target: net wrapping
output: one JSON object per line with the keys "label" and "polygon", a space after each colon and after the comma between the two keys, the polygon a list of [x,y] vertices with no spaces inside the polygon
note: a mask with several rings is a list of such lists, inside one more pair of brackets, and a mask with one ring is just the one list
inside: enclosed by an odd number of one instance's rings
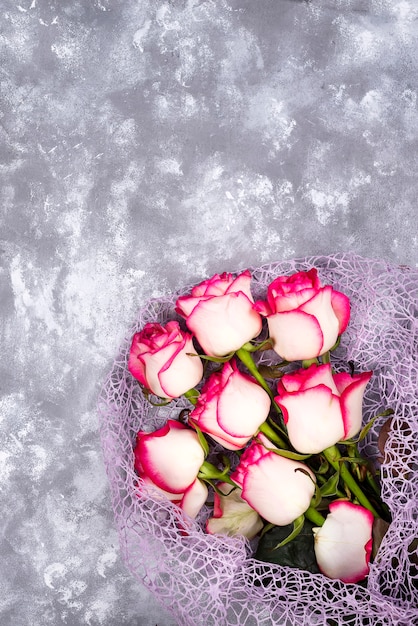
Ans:
{"label": "net wrapping", "polygon": [[[260,562],[252,557],[253,547],[246,539],[206,535],[202,527],[211,510],[205,505],[195,522],[185,518],[175,505],[142,488],[140,498],[137,491],[138,479],[133,468],[133,447],[138,430],[151,431],[162,426],[168,418],[177,419],[181,409],[190,406],[185,399],[175,400],[166,406],[154,407],[143,396],[140,387],[127,370],[127,358],[133,333],[139,331],[148,322],[166,323],[169,319],[180,319],[174,312],[175,299],[190,291],[191,287],[147,303],[128,333],[103,387],[99,400],[101,441],[111,492],[115,520],[119,533],[122,556],[133,575],[152,592],[163,606],[170,609],[181,626],[268,626],[272,624],[348,626],[408,626],[418,622],[417,596],[418,576],[417,529],[418,473],[417,443],[418,409],[418,270],[349,254],[300,258],[251,269],[253,276],[252,288],[255,299],[265,299],[267,285],[278,276],[316,267],[323,284],[330,284],[350,297],[352,309],[350,323],[331,362],[338,369],[348,370],[347,362],[352,361],[357,371],[373,370],[374,374],[364,396],[364,423],[387,407],[395,410],[383,458],[377,446],[378,432],[386,418],[377,420],[360,447],[361,452],[381,468],[382,496],[390,509],[393,520],[373,564],[365,586],[332,581],[322,575]],[[278,356],[268,350],[259,358],[266,363],[277,362]]]}

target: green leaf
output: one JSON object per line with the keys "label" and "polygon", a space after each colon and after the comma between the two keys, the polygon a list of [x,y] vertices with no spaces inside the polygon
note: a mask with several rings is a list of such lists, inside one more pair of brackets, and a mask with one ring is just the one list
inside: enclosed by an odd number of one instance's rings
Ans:
{"label": "green leaf", "polygon": [[321,486],[320,491],[322,496],[332,496],[338,494],[338,485],[340,477],[338,472],[337,472],[329,478],[324,485]]}
{"label": "green leaf", "polygon": [[199,442],[201,446],[204,451],[205,458],[208,456],[209,452],[209,445],[201,430],[193,423],[193,427],[197,434]]}
{"label": "green leaf", "polygon": [[364,426],[359,435],[358,440],[358,441],[362,441],[365,437],[376,420],[381,417],[386,417],[391,415],[395,413],[394,412],[393,409],[388,409],[377,415],[373,418]]}
{"label": "green leaf", "polygon": [[189,356],[193,356],[201,358],[203,360],[205,360],[218,363],[224,363],[230,360],[234,355],[234,353],[233,352],[229,354],[222,357],[210,356],[203,354],[190,353],[186,353],[188,357]]}
{"label": "green leaf", "polygon": [[267,339],[259,343],[254,343],[248,342],[242,346],[242,348],[249,352],[263,351],[266,350],[272,349],[273,345],[273,341],[271,338],[267,338]]}
{"label": "green leaf", "polygon": [[284,373],[281,368],[285,365],[281,366],[280,364],[276,366],[267,366],[262,364],[258,366],[258,368],[260,373],[264,378],[273,379],[277,379],[281,378],[284,374]]}
{"label": "green leaf", "polygon": [[262,537],[268,532],[275,527],[275,524],[271,523],[267,523],[263,528],[260,534],[260,538]]}
{"label": "green leaf", "polygon": [[261,561],[292,567],[308,571],[312,573],[318,573],[319,569],[317,565],[314,550],[314,540],[312,530],[314,525],[309,520],[305,520],[303,527],[295,538],[291,541],[274,550],[274,548],[285,540],[293,530],[293,523],[286,526],[275,526],[261,537],[255,554],[255,558]]}
{"label": "green leaf", "polygon": [[269,416],[266,421],[268,425],[280,435],[284,436],[288,440],[287,431],[281,424],[279,424]]}
{"label": "green leaf", "polygon": [[360,457],[356,457],[344,456],[346,457],[341,456],[338,460],[340,464],[344,462],[352,463],[360,465],[366,465],[369,463],[368,460],[364,459]]}
{"label": "green leaf", "polygon": [[297,537],[300,533],[302,531],[305,519],[304,515],[300,515],[293,523],[293,529],[291,533],[274,547],[273,550],[276,550],[286,545]]}
{"label": "green leaf", "polygon": [[196,405],[198,399],[200,395],[200,392],[196,389],[193,388],[184,393],[184,396],[188,399],[191,404]]}
{"label": "green leaf", "polygon": [[316,472],[316,474],[321,474],[319,475],[325,474],[328,472],[329,468],[329,463],[326,458],[322,457],[321,458],[321,464],[319,468]]}
{"label": "green leaf", "polygon": [[358,437],[358,441],[362,441],[366,436],[376,420],[381,416],[377,415],[368,422],[362,429]]}
{"label": "green leaf", "polygon": [[318,507],[321,502],[322,498],[322,494],[318,484],[315,484],[315,489],[314,496],[312,497],[310,506],[315,509]]}
{"label": "green leaf", "polygon": [[313,456],[309,454],[305,455],[304,455],[286,450],[279,449],[273,448],[265,448],[269,451],[273,452],[278,455],[287,458],[298,461],[304,460]]}

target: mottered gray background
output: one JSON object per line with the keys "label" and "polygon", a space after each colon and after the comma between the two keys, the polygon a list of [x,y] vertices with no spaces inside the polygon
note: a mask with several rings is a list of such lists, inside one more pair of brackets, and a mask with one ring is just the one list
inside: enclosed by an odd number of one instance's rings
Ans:
{"label": "mottered gray background", "polygon": [[99,441],[96,403],[100,386],[137,311],[146,300],[219,273],[297,256],[348,251],[414,266],[418,265],[417,200],[418,3],[408,0],[1,0],[1,67],[0,136],[1,156],[0,305],[1,309],[0,492],[1,504],[0,621],[1,625],[175,626],[168,607],[162,607],[132,578],[121,561]]}

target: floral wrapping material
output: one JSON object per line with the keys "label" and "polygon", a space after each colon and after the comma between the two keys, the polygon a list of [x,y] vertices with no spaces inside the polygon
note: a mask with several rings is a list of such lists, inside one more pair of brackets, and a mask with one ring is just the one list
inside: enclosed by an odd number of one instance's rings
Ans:
{"label": "floral wrapping material", "polygon": [[[372,564],[366,588],[358,587],[350,591],[350,585],[286,568],[258,563],[252,558],[247,539],[202,534],[202,525],[209,512],[202,510],[184,543],[177,515],[150,491],[147,498],[139,500],[135,495],[135,475],[132,468],[132,449],[136,433],[146,426],[148,430],[160,428],[171,417],[175,417],[185,404],[181,399],[165,407],[149,407],[127,373],[126,360],[132,331],[104,387],[100,402],[102,443],[113,496],[115,518],[120,532],[122,552],[132,572],[158,596],[167,599],[181,624],[261,624],[266,614],[274,623],[317,624],[332,618],[334,624],[364,625],[366,617],[376,624],[411,624],[417,619],[416,598],[416,570],[413,565],[416,525],[413,514],[417,497],[417,480],[410,462],[417,430],[416,363],[416,321],[414,313],[418,296],[418,277],[416,271],[394,267],[379,261],[363,259],[352,255],[303,259],[266,266],[254,271],[256,299],[264,299],[266,287],[277,276],[316,267],[323,282],[350,297],[352,305],[351,322],[336,352],[337,364],[354,361],[360,371],[374,370],[372,389],[365,399],[365,418],[378,413],[382,406],[391,405],[395,412],[389,437],[389,450],[383,459],[383,497],[391,509],[393,521],[379,551],[379,559]],[[178,293],[170,298],[150,303],[141,313],[133,331],[139,331],[145,323],[157,320],[162,324],[171,320]],[[373,461],[382,457],[376,445],[377,424],[371,430],[364,444],[364,451]],[[190,586],[191,576],[196,584]]]}

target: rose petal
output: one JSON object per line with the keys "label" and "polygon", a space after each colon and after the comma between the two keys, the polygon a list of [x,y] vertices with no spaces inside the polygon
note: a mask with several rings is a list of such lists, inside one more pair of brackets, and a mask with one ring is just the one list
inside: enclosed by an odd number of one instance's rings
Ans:
{"label": "rose petal", "polygon": [[234,293],[242,292],[252,303],[254,302],[250,287],[251,283],[251,274],[247,269],[237,277],[231,284],[226,291],[226,293],[236,292]]}
{"label": "rose petal", "polygon": [[326,286],[319,291],[313,298],[301,306],[300,310],[315,317],[319,324],[323,334],[323,343],[320,354],[322,354],[332,348],[337,341],[339,330],[339,323],[331,304],[332,287]]}
{"label": "rose petal", "polygon": [[278,391],[279,395],[287,392],[292,393],[296,391],[301,391],[312,388],[320,384],[325,385],[330,388],[333,394],[339,395],[336,385],[333,378],[331,366],[330,364],[325,364],[319,365],[313,364],[305,369],[300,369],[289,374],[285,374],[278,383]]}
{"label": "rose petal", "polygon": [[[159,499],[167,498],[169,500],[173,502],[179,503],[183,495],[184,494],[172,493],[162,489],[153,483],[153,482],[148,476],[143,476],[142,479],[143,482],[146,486],[151,488],[153,492],[157,495],[158,494]],[[154,495],[153,493],[153,497],[155,497]],[[139,490],[140,492],[140,487]]]}
{"label": "rose petal", "polygon": [[315,289],[310,288],[304,289],[284,295],[278,295],[274,297],[275,312],[283,312],[298,309],[302,305],[314,297],[316,293]]}
{"label": "rose petal", "polygon": [[148,353],[142,356],[144,362],[146,374],[146,386],[156,395],[163,398],[171,397],[165,391],[160,382],[160,370],[167,362],[171,362],[181,348],[180,343],[174,342],[162,348],[157,352],[153,353]]}
{"label": "rose petal", "polygon": [[262,327],[262,322],[258,313],[253,309],[252,304],[243,293],[231,293],[224,296],[202,301],[196,306],[186,321],[188,327],[196,336],[205,353],[210,356],[223,356],[240,348],[248,341],[258,335]]}
{"label": "rose petal", "polygon": [[[314,483],[316,478],[306,465],[280,456],[272,452],[268,452],[254,464],[247,466],[242,488],[242,498],[267,521],[279,525],[286,525],[292,522],[306,511],[310,504],[315,488]],[[235,481],[234,472],[230,477]]]}
{"label": "rose petal", "polygon": [[213,408],[202,411],[198,420],[194,419],[191,413],[189,417],[189,422],[191,426],[195,425],[203,432],[209,435],[212,439],[220,444],[227,449],[235,451],[241,449],[246,446],[250,437],[247,436],[241,437],[228,436],[219,425],[217,420],[216,405]]}
{"label": "rose petal", "polygon": [[315,317],[303,311],[298,310],[275,314],[268,318],[269,335],[274,339],[274,351],[285,360],[291,361],[314,358],[321,354],[323,343],[323,335],[319,324]]}
{"label": "rose petal", "polygon": [[338,334],[341,335],[346,329],[349,322],[350,316],[350,300],[346,295],[334,290],[333,290],[331,298],[331,303],[335,314],[338,320],[339,324],[339,330]]}
{"label": "rose petal", "polygon": [[[247,449],[243,453],[239,463],[231,476],[232,480],[242,489],[244,483],[247,467],[257,463],[260,459],[269,454],[269,450],[266,448],[274,448],[276,447],[272,444],[260,433],[257,438],[257,441],[253,441]],[[257,442],[261,441],[261,443]]]}
{"label": "rose petal", "polygon": [[331,390],[323,384],[312,389],[275,397],[276,401],[283,411],[284,419],[287,427],[289,438],[294,448],[299,452],[305,454],[316,454],[333,445],[344,437],[344,426],[341,413],[339,398],[332,394]]}
{"label": "rose petal", "polygon": [[173,493],[184,493],[195,479],[204,460],[204,452],[199,442],[197,434],[192,430],[173,420],[169,420],[165,426],[154,433],[144,435],[139,438],[135,453],[139,458],[144,472],[157,486],[166,491]]}
{"label": "rose petal", "polygon": [[[229,377],[234,371],[230,363],[225,363],[221,372],[213,373],[207,380],[197,401],[196,407],[192,411],[189,416],[189,423],[192,427],[196,426],[203,432],[209,434],[211,438],[230,450],[238,450],[245,447],[251,435],[242,437],[235,437],[227,434],[218,423],[218,402],[224,386],[224,382],[227,382]],[[226,375],[226,381],[223,380]]]}
{"label": "rose petal", "polygon": [[141,343],[140,333],[137,333],[133,336],[130,350],[128,362],[128,370],[139,382],[145,386],[147,385],[145,374],[145,367],[142,361],[139,357],[139,353],[141,350]]}
{"label": "rose petal", "polygon": [[[203,365],[201,360],[197,355],[191,338],[186,339],[185,344],[180,350],[169,359],[161,370],[158,376],[160,386],[164,393],[164,397],[175,398],[180,396],[192,388],[200,382],[203,376]],[[187,356],[194,353],[195,356]]]}
{"label": "rose petal", "polygon": [[369,572],[369,565],[372,543],[372,536],[373,516],[370,511],[358,505],[344,501],[335,501],[329,505],[330,511],[322,527],[313,529],[315,542],[314,546],[317,562],[321,572],[332,579],[339,579],[347,583],[355,583],[365,578]]}
{"label": "rose petal", "polygon": [[176,302],[175,311],[182,316],[187,318],[191,314],[198,304],[202,301],[210,300],[213,297],[209,296],[207,297],[201,296],[203,297],[181,296]]}
{"label": "rose petal", "polygon": [[249,438],[255,434],[259,427],[267,418],[270,408],[271,403],[267,392],[262,389],[258,383],[236,370],[229,378],[219,397],[217,412],[217,421],[225,433],[234,437],[247,437]]}
{"label": "rose petal", "polygon": [[208,495],[208,490],[205,484],[197,478],[186,490],[180,504],[182,510],[193,519],[197,516],[202,507],[205,503]]}
{"label": "rose petal", "polygon": [[241,497],[241,489],[234,489],[230,484],[222,483],[216,487],[226,495],[221,496],[215,493],[215,497],[214,516],[207,521],[206,528],[207,532],[211,534],[219,534],[231,536],[242,535],[252,540],[263,527],[263,523],[258,513],[251,508]]}
{"label": "rose petal", "polygon": [[[209,296],[221,296],[225,294],[234,281],[234,279],[231,273],[224,272],[220,275],[215,275],[203,283],[205,286],[205,291],[204,295]],[[192,295],[197,295],[194,291]]]}
{"label": "rose petal", "polygon": [[261,315],[264,317],[267,317],[275,313],[275,311],[271,309],[268,302],[259,300],[255,302],[253,307],[255,311],[256,311]]}
{"label": "rose petal", "polygon": [[343,423],[344,423],[344,439],[348,439],[354,436],[360,431],[362,424],[362,408],[364,392],[367,385],[373,373],[371,371],[356,375],[351,377],[351,383],[348,383],[347,374],[336,374],[334,378],[338,387],[343,389],[340,399]]}

